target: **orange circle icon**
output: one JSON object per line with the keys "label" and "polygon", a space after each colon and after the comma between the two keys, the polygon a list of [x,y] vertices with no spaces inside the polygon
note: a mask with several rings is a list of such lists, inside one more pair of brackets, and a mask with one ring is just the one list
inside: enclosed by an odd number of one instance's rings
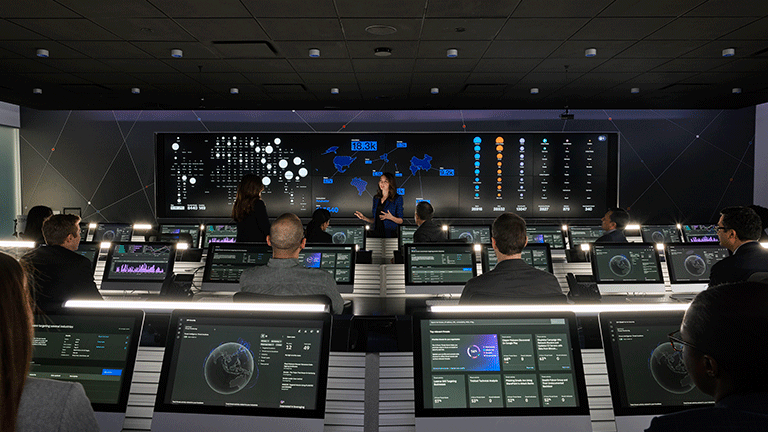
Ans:
{"label": "orange circle icon", "polygon": [[501,176],[500,178],[499,176],[497,179],[497,182],[501,182],[502,180]]}
{"label": "orange circle icon", "polygon": [[501,167],[502,166],[502,162],[500,161],[498,161],[497,164],[498,167]]}
{"label": "orange circle icon", "polygon": [[497,145],[496,147],[496,151],[500,152],[503,151],[504,147],[503,145]]}
{"label": "orange circle icon", "polygon": [[502,174],[502,170],[500,168],[498,171],[497,169],[497,174],[500,175]]}
{"label": "orange circle icon", "polygon": [[504,141],[503,137],[497,137],[495,141],[497,143],[504,143]]}
{"label": "orange circle icon", "polygon": [[501,184],[500,186],[499,184],[497,187],[497,190],[501,190],[502,188]]}
{"label": "orange circle icon", "polygon": [[503,157],[504,156],[500,153],[498,154],[497,155],[497,159],[501,160]]}

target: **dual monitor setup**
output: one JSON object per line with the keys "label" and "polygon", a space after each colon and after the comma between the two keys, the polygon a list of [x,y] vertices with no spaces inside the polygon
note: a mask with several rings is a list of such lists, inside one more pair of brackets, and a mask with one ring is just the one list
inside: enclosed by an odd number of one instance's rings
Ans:
{"label": "dual monitor setup", "polygon": [[[413,325],[413,349],[416,431],[454,430],[457,425],[493,430],[592,430],[577,322],[574,312],[463,312],[447,309],[416,314]],[[171,315],[151,426],[152,431],[188,429],[218,430],[259,424],[277,430],[323,430],[328,378],[331,324],[330,313],[308,312],[175,310]],[[140,310],[71,309],[35,317],[35,348],[29,376],[82,382],[103,431],[122,430],[144,316]],[[646,428],[653,416],[711,404],[711,398],[699,391],[685,371],[680,354],[673,349],[666,336],[679,327],[683,312],[674,310],[659,312],[600,312],[599,318],[618,432]]]}

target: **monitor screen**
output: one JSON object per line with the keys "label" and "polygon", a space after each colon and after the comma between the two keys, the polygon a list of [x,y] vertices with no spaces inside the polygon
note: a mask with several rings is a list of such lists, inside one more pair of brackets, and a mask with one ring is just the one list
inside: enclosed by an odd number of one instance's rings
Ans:
{"label": "monitor screen", "polygon": [[678,228],[674,225],[648,226],[644,225],[641,228],[641,233],[643,242],[650,243],[679,243],[683,241]]}
{"label": "monitor screen", "polygon": [[201,230],[200,225],[196,224],[162,224],[159,226],[160,234],[189,234],[192,238],[192,243],[188,246],[191,248],[198,248],[200,243],[199,244]]}
{"label": "monitor screen", "polygon": [[[478,313],[434,313],[417,316],[414,321],[414,356],[415,410],[418,431],[420,418],[441,417],[457,418],[472,417],[478,430],[487,430],[482,420],[486,417],[506,417],[505,422],[536,416],[540,422],[562,416],[585,415],[587,430],[591,430],[585,383],[575,316],[568,312],[551,313],[482,314]],[[581,430],[565,425],[562,429],[532,428],[518,430]]]}
{"label": "monitor screen", "polygon": [[451,240],[463,240],[469,243],[491,243],[491,227],[487,225],[481,226],[472,226],[450,225],[448,231],[448,238]]}
{"label": "monitor screen", "polygon": [[402,250],[404,244],[409,244],[414,242],[413,239],[414,234],[418,228],[418,226],[401,225],[397,228],[399,229],[398,236],[398,241],[399,249]]}
{"label": "monitor screen", "polygon": [[199,420],[198,429],[217,430],[216,423],[229,425],[240,417],[253,427],[254,416],[279,419],[283,427],[276,428],[273,424],[260,424],[259,429],[284,430],[305,430],[297,424],[291,423],[291,419],[319,419],[320,431],[325,413],[328,365],[330,342],[330,314],[214,311],[206,312],[177,311],[172,314],[169,335],[166,345],[152,424],[153,430],[171,430],[159,426],[172,426],[186,415]]}
{"label": "monitor screen", "polygon": [[79,224],[80,234],[80,238],[81,242],[87,240],[87,236],[89,232],[89,224],[86,222],[80,222]]}
{"label": "monitor screen", "polygon": [[460,293],[468,280],[477,275],[475,253],[473,244],[441,243],[432,243],[428,244],[413,244],[405,248],[404,260],[405,266],[405,278],[406,294],[427,294]]}
{"label": "monitor screen", "polygon": [[334,244],[352,244],[356,245],[358,250],[365,250],[366,231],[364,225],[331,225],[326,230],[327,233],[331,235]]}
{"label": "monitor screen", "polygon": [[92,271],[95,272],[101,247],[101,244],[97,242],[88,242],[80,241],[78,248],[75,252],[85,257],[91,261],[92,265]]}
{"label": "monitor screen", "polygon": [[98,242],[130,242],[133,234],[133,228],[131,224],[117,223],[99,223],[93,236],[91,241]]}
{"label": "monitor screen", "polygon": [[[352,286],[354,285],[355,257],[355,249],[354,245],[308,244],[299,254],[299,260],[308,268],[315,268],[326,271],[332,275],[339,286],[339,292],[352,292]],[[343,290],[342,286],[346,286],[347,290]]]}
{"label": "monitor screen", "polygon": [[210,243],[202,282],[202,289],[208,291],[239,291],[239,280],[242,272],[249,268],[256,266],[266,265],[272,255],[272,248],[265,243]]}
{"label": "monitor screen", "polygon": [[679,329],[683,316],[683,311],[669,311],[665,312],[623,312],[599,313],[600,324],[609,378],[612,401],[618,425],[620,416],[649,416],[638,430],[646,429],[650,422],[650,417],[700,406],[712,404],[712,397],[704,394],[697,388],[686,371],[681,354],[673,349],[668,338],[668,334]]}
{"label": "monitor screen", "polygon": [[[540,270],[554,273],[553,268],[550,245],[547,243],[529,243],[521,253],[521,259],[530,265]],[[482,269],[483,273],[490,271],[495,267],[498,261],[495,251],[491,245],[483,245],[482,256]]]}
{"label": "monitor screen", "polygon": [[561,226],[533,226],[527,225],[526,230],[529,244],[534,243],[548,243],[552,249],[565,249],[565,240],[563,231]]}
{"label": "monitor screen", "polygon": [[570,249],[578,249],[581,244],[586,243],[592,243],[597,239],[604,234],[604,230],[600,227],[572,226],[568,226],[568,232]]}
{"label": "monitor screen", "polygon": [[714,264],[730,255],[728,249],[722,246],[715,244],[705,244],[675,243],[666,245],[665,254],[669,272],[670,280],[672,284],[681,283],[708,283],[711,268]]}
{"label": "monitor screen", "polygon": [[683,234],[685,242],[694,243],[699,243],[703,242],[708,243],[719,243],[719,241],[716,224],[711,224],[709,225],[683,225]]}
{"label": "monitor screen", "polygon": [[115,289],[160,290],[164,280],[172,274],[173,270],[176,252],[176,245],[171,243],[160,243],[116,242],[111,244],[108,254],[102,282],[101,289]]}
{"label": "monitor screen", "polygon": [[96,411],[125,412],[127,404],[144,316],[143,311],[125,310],[67,310],[67,311],[35,316],[33,348],[33,357],[30,367],[29,376],[33,377],[78,382],[82,384],[88,397]]}
{"label": "monitor screen", "polygon": [[209,243],[234,243],[237,239],[237,226],[234,224],[211,224],[205,226],[202,249],[208,248]]}
{"label": "monitor screen", "polygon": [[655,244],[645,243],[610,243],[593,245],[591,252],[593,275],[598,283],[658,283],[663,281],[659,260],[655,248]]}

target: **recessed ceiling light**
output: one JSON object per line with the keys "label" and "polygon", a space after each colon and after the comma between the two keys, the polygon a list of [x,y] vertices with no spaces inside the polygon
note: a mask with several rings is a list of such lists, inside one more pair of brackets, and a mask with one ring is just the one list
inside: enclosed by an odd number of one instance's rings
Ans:
{"label": "recessed ceiling light", "polygon": [[44,58],[48,58],[49,56],[49,52],[47,49],[43,49],[41,48],[36,50],[36,55],[39,57]]}
{"label": "recessed ceiling light", "polygon": [[458,50],[456,49],[448,49],[447,52],[447,57],[452,58],[454,58],[458,56]]}
{"label": "recessed ceiling light", "polygon": [[136,87],[134,87],[131,89],[131,93],[134,94],[140,94],[140,88]]}
{"label": "recessed ceiling light", "polygon": [[394,26],[380,25],[372,25],[365,28],[365,31],[371,34],[382,36],[386,35],[390,35],[398,31]]}
{"label": "recessed ceiling light", "polygon": [[309,56],[313,58],[316,58],[320,57],[320,50],[316,48],[311,48],[313,49],[309,49]]}
{"label": "recessed ceiling light", "polygon": [[183,56],[183,51],[180,49],[172,49],[171,52],[171,56],[174,58],[182,58]]}
{"label": "recessed ceiling light", "polygon": [[430,93],[434,95],[439,93],[439,88],[435,87],[434,87],[432,89],[431,87]]}
{"label": "recessed ceiling light", "polygon": [[377,47],[379,48],[375,48],[374,53],[375,56],[382,57],[386,57],[391,56],[392,51],[391,48],[385,47]]}
{"label": "recessed ceiling light", "polygon": [[633,94],[637,94],[640,93],[640,88],[636,87],[632,88],[631,88],[630,92]]}
{"label": "recessed ceiling light", "polygon": [[735,49],[733,48],[727,48],[722,51],[722,56],[725,57],[731,57],[735,55]]}
{"label": "recessed ceiling light", "polygon": [[333,95],[339,94],[339,88],[331,88],[330,90],[331,94],[335,94]]}
{"label": "recessed ceiling light", "polygon": [[539,92],[539,88],[535,88],[535,87],[530,89],[530,94],[538,94]]}
{"label": "recessed ceiling light", "polygon": [[585,56],[588,57],[594,57],[597,55],[597,51],[596,48],[589,48],[585,50]]}
{"label": "recessed ceiling light", "polygon": [[231,88],[230,89],[230,94],[236,95],[234,94],[239,94],[239,89],[234,87],[233,87]]}
{"label": "recessed ceiling light", "polygon": [[33,94],[42,94],[42,92],[43,92],[41,88],[33,88]]}
{"label": "recessed ceiling light", "polygon": [[733,94],[738,94],[742,93],[742,88],[733,88],[732,91]]}

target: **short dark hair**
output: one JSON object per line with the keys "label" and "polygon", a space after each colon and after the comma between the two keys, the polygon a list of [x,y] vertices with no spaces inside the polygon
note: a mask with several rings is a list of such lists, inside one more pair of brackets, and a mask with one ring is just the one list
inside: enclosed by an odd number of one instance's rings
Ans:
{"label": "short dark hair", "polygon": [[429,202],[425,201],[420,201],[416,206],[415,213],[421,220],[428,221],[432,219],[434,212],[433,206]]}
{"label": "short dark hair", "polygon": [[720,213],[723,218],[723,227],[734,230],[738,238],[743,241],[752,240],[759,240],[762,230],[762,224],[760,218],[755,211],[747,207],[730,207],[723,209]]}
{"label": "short dark hair", "polygon": [[768,286],[762,283],[752,282],[736,282],[713,287],[699,293],[688,308],[684,318],[684,322],[689,341],[697,350],[714,358],[722,368],[732,374],[738,392],[763,391],[768,387],[768,346],[765,342],[768,337]]}
{"label": "short dark hair", "polygon": [[507,212],[502,214],[495,219],[492,226],[492,236],[496,243],[496,247],[502,254],[509,255],[520,253],[526,245],[527,236],[526,233],[526,224],[523,218],[516,214]]}
{"label": "short dark hair", "polygon": [[609,208],[610,213],[610,220],[616,224],[616,230],[623,230],[627,225],[629,221],[630,217],[628,213],[625,209],[621,208]]}
{"label": "short dark hair", "polygon": [[283,250],[294,251],[299,248],[304,237],[304,227],[299,217],[291,213],[284,213],[277,218],[272,224],[270,230],[270,242],[273,249],[278,249]]}
{"label": "short dark hair", "polygon": [[43,233],[45,240],[48,245],[62,245],[70,234],[79,237],[80,233],[79,227],[80,217],[73,214],[59,214],[49,217],[43,224]]}

